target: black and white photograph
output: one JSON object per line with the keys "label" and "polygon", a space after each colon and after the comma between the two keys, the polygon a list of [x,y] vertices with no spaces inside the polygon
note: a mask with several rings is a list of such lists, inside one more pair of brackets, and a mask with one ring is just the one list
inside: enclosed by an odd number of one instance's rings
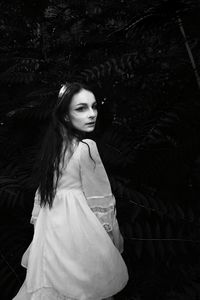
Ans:
{"label": "black and white photograph", "polygon": [[12,0],[1,0],[0,7],[0,300],[200,300],[200,0]]}

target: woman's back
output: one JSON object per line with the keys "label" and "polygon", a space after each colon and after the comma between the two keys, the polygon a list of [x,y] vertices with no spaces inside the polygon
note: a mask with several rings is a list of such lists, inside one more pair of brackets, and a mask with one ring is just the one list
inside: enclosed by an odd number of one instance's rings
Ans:
{"label": "woman's back", "polygon": [[[100,300],[111,296],[117,293],[126,285],[128,278],[127,268],[120,254],[123,250],[123,239],[120,233],[116,216],[115,198],[112,193],[108,178],[100,158],[95,142],[91,140],[81,140],[71,157],[70,152],[74,141],[80,140],[83,134],[92,132],[95,127],[97,115],[97,102],[93,93],[87,86],[76,83],[67,83],[60,89],[58,97],[49,120],[49,125],[42,144],[39,171],[39,188],[35,196],[35,202],[30,223],[34,224],[34,234],[32,242],[29,248],[25,253],[22,260],[23,265],[27,268],[27,275],[24,283],[14,300]],[[68,146],[63,160],[62,144]]]}
{"label": "woman's back", "polygon": [[[49,293],[55,295],[55,299],[92,300],[99,300],[111,296],[119,291],[126,285],[128,278],[126,266],[121,256],[119,251],[107,233],[105,229],[112,230],[115,232],[116,240],[120,239],[120,234],[117,225],[114,213],[114,199],[110,192],[110,187],[106,178],[102,178],[99,189],[99,181],[102,174],[106,174],[97,152],[96,145],[93,141],[89,140],[80,142],[68,163],[64,166],[62,175],[59,181],[57,190],[51,210],[48,206],[41,208],[37,219],[34,236],[31,247],[26,280],[26,285],[28,292],[32,294],[34,299],[48,299]],[[109,225],[110,229],[101,225],[101,220],[96,217],[95,214],[103,216],[102,221],[106,221],[105,225]],[[89,188],[91,180],[93,187],[91,194]],[[88,145],[92,153],[90,158]],[[22,299],[24,298],[16,298],[15,300]]]}
{"label": "woman's back", "polygon": [[80,167],[80,151],[81,143],[83,142],[79,142],[74,151],[73,154],[69,154],[67,150],[65,154],[64,161],[62,158],[60,163],[61,169],[61,175],[58,181],[57,190],[58,191],[63,189],[67,190],[72,189],[81,189]]}

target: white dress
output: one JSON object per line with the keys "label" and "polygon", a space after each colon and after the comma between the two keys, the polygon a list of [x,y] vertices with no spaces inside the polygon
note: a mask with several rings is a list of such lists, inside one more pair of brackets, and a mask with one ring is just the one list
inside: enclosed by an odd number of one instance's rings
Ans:
{"label": "white dress", "polygon": [[[31,244],[23,256],[22,261],[22,265],[27,268],[27,273],[25,281],[15,298],[12,300],[99,300],[114,295],[124,288],[128,280],[128,272],[124,261],[120,253],[123,251],[123,239],[120,233],[116,216],[115,199],[112,193],[108,178],[99,155],[95,142],[86,138],[77,147],[68,163],[64,164],[52,208],[44,207],[40,208],[39,203],[39,198],[36,191],[35,202],[32,214],[31,222],[35,223],[34,236]],[[88,145],[90,149],[91,156],[90,158]]]}

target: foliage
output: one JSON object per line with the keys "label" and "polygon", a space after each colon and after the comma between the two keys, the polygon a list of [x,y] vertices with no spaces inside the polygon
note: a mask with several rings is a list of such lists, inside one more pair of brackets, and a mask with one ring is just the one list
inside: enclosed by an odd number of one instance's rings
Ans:
{"label": "foliage", "polygon": [[199,298],[199,209],[199,151],[200,147],[199,132],[199,92],[194,73],[177,22],[177,16],[181,17],[187,37],[187,41],[199,72],[198,54],[200,49],[198,27],[199,1],[180,0],[128,1],[116,0],[84,1],[76,0],[26,1],[18,0],[14,4],[10,1],[1,1],[0,8],[1,25],[0,58],[1,109],[0,146],[1,159],[0,168],[1,246],[0,274],[4,279],[1,284],[1,296],[7,300],[11,299],[23,280],[25,273],[20,267],[20,258],[32,238],[32,231],[29,220],[33,202],[34,192],[37,186],[37,174],[32,174],[33,168],[37,167],[37,154],[49,115],[54,104],[60,84],[68,80],[79,80],[90,84],[95,91],[99,105],[99,122],[95,136],[101,156],[109,176],[113,191],[117,199],[118,217],[125,240],[125,248],[124,257],[129,268],[130,282],[123,292],[118,295],[117,299],[129,299],[190,300]]}

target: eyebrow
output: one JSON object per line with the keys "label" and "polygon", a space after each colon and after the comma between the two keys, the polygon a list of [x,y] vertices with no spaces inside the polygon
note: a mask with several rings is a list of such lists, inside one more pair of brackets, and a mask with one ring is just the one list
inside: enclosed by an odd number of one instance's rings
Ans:
{"label": "eyebrow", "polygon": [[[76,107],[80,105],[88,105],[88,103],[78,103],[76,106]],[[97,103],[97,101],[96,101],[92,103],[92,105]]]}

